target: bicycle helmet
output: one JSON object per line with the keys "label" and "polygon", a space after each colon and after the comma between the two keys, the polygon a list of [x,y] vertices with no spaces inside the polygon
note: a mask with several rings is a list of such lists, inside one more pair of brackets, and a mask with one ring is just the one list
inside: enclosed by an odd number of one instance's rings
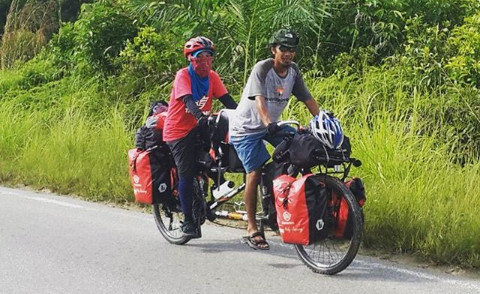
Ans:
{"label": "bicycle helmet", "polygon": [[186,58],[190,55],[196,53],[196,52],[205,50],[211,52],[212,56],[215,51],[215,46],[211,40],[205,37],[201,36],[197,37],[192,38],[186,42],[184,46],[183,53]]}
{"label": "bicycle helmet", "polygon": [[312,119],[310,123],[310,130],[314,137],[324,144],[326,146],[331,149],[339,149],[343,143],[344,137],[343,131],[341,127],[340,122],[334,117],[332,113],[322,110],[319,114]]}

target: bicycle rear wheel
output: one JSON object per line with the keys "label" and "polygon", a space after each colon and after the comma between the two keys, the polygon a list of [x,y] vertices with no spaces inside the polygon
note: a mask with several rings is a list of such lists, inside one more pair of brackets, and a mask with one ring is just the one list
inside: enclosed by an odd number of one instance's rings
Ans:
{"label": "bicycle rear wheel", "polygon": [[362,211],[355,198],[348,188],[337,178],[325,175],[321,178],[327,190],[327,194],[330,201],[335,193],[339,199],[345,199],[348,206],[349,216],[351,218],[352,234],[347,238],[343,238],[335,237],[333,233],[335,227],[332,228],[332,233],[325,239],[309,245],[295,245],[296,250],[302,262],[315,272],[324,274],[333,275],[345,269],[354,259],[358,251],[361,241],[363,228]]}
{"label": "bicycle rear wheel", "polygon": [[[154,204],[153,207],[156,224],[160,232],[168,242],[178,245],[182,245],[188,242],[191,238],[185,237],[181,229],[184,219],[179,199],[175,199],[175,203],[166,204],[164,203]],[[198,230],[201,237],[201,231],[200,226],[206,221],[206,208],[205,193],[207,185],[208,185],[206,177],[202,176],[196,176],[193,181],[193,202],[192,207],[193,217],[199,226]]]}
{"label": "bicycle rear wheel", "polygon": [[153,212],[157,227],[160,232],[165,239],[170,243],[178,245],[182,245],[186,243],[190,240],[189,238],[184,236],[181,228],[184,218],[183,214],[181,211],[179,200],[176,205],[167,205],[163,203],[153,204]]}

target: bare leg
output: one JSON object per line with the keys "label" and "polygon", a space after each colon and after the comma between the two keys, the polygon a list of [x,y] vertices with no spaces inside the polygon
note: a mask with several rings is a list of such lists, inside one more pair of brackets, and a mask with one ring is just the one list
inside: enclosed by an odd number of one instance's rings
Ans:
{"label": "bare leg", "polygon": [[[256,222],[257,195],[257,189],[261,173],[261,169],[253,171],[247,174],[246,181],[245,196],[245,200],[248,222],[247,228],[247,232],[249,236],[258,231],[258,228]],[[256,241],[262,241],[262,236],[257,236],[253,238]],[[269,245],[265,244],[262,244],[258,246],[265,248]]]}

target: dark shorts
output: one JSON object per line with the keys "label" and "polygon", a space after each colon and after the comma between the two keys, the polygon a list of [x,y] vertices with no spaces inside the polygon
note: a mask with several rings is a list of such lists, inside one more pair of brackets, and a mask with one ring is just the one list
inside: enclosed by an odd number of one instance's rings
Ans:
{"label": "dark shorts", "polygon": [[207,143],[200,143],[203,141],[199,136],[206,136],[197,129],[195,129],[182,138],[177,140],[166,142],[172,153],[177,169],[178,173],[187,176],[193,176],[201,169],[205,169],[208,176],[212,177],[212,179],[217,180],[216,176],[210,170],[215,164],[215,162],[207,151],[209,147],[204,145]]}
{"label": "dark shorts", "polygon": [[198,145],[196,142],[197,138],[197,134],[196,130],[192,130],[187,136],[177,140],[167,142],[173,155],[177,170],[179,174],[190,175],[194,175],[196,168],[196,160],[198,152],[198,147],[194,148]]}

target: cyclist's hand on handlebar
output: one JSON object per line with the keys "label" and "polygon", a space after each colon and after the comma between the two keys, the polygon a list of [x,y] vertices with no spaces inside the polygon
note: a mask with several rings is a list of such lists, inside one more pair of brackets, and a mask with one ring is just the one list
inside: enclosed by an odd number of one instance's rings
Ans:
{"label": "cyclist's hand on handlebar", "polygon": [[215,117],[203,115],[198,119],[197,124],[200,128],[203,128],[208,129],[208,128],[213,126],[215,122]]}
{"label": "cyclist's hand on handlebar", "polygon": [[203,128],[207,128],[208,126],[208,116],[203,115],[198,119],[197,124],[198,126],[203,129]]}
{"label": "cyclist's hand on handlebar", "polygon": [[308,132],[308,128],[303,126],[302,126],[298,128],[298,132],[299,134],[303,134]]}
{"label": "cyclist's hand on handlebar", "polygon": [[277,126],[279,125],[275,122],[271,122],[273,123],[268,124],[267,128],[267,132],[269,135],[273,135],[279,131],[280,130],[280,126]]}

